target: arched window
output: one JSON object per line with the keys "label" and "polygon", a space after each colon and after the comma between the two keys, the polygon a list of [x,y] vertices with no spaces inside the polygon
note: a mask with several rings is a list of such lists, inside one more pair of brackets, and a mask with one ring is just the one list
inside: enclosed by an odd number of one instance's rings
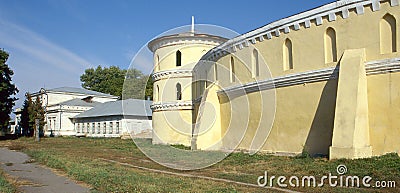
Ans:
{"label": "arched window", "polygon": [[178,50],[176,53],[176,66],[181,66],[182,60],[182,53]]}
{"label": "arched window", "polygon": [[293,52],[292,43],[290,39],[286,39],[283,46],[283,58],[284,70],[288,70],[293,69]]}
{"label": "arched window", "polygon": [[397,41],[396,36],[396,20],[392,15],[388,14],[387,14],[381,19],[380,24],[380,50],[382,54],[397,52],[397,48],[396,41]]}
{"label": "arched window", "polygon": [[255,49],[254,48],[252,55],[252,77],[254,78],[259,76],[259,64],[258,51]]}
{"label": "arched window", "polygon": [[160,96],[159,87],[157,84],[156,89],[155,95],[156,101],[160,101]]}
{"label": "arched window", "polygon": [[218,68],[216,67],[218,67],[217,63],[214,63],[214,81],[217,81],[218,79]]}
{"label": "arched window", "polygon": [[235,70],[234,59],[235,58],[231,57],[230,62],[230,81],[231,83],[235,82]]}
{"label": "arched window", "polygon": [[204,80],[205,84],[204,82],[204,88],[205,90],[208,86],[209,81],[208,80],[208,73],[206,69],[204,73],[205,73],[205,74],[204,78],[205,76]]}
{"label": "arched window", "polygon": [[182,97],[181,84],[179,83],[178,82],[176,86],[177,100],[182,100]]}
{"label": "arched window", "polygon": [[155,66],[158,71],[160,70],[160,65],[159,56],[157,53],[155,60]]}
{"label": "arched window", "polygon": [[325,43],[325,63],[336,62],[337,62],[337,48],[336,33],[334,29],[332,28],[328,28],[326,31],[324,39]]}

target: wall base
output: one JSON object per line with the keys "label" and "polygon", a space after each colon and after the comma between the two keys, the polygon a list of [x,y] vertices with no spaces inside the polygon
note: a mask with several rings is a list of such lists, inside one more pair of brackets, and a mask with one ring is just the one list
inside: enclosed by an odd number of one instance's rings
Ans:
{"label": "wall base", "polygon": [[372,156],[372,148],[371,146],[358,148],[354,148],[338,147],[332,147],[331,145],[330,150],[329,158],[330,160],[335,159],[351,159],[368,158]]}

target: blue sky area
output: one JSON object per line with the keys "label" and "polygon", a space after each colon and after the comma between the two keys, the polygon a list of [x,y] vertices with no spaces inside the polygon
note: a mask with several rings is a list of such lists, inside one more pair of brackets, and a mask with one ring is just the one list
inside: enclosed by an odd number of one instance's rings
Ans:
{"label": "blue sky area", "polygon": [[11,54],[8,63],[15,73],[13,79],[20,91],[18,95],[20,99],[17,103],[17,107],[22,104],[25,92],[36,92],[42,87],[51,88],[63,86],[81,87],[79,77],[86,68],[93,67],[100,65],[105,66],[116,65],[122,68],[128,68],[131,60],[143,45],[161,33],[173,28],[191,24],[191,15],[195,16],[197,24],[212,24],[228,28],[241,34],[252,30],[279,19],[331,2],[333,0],[316,0],[242,1],[220,1],[214,0],[192,1],[188,0],[180,1],[146,1],[118,0],[112,1],[94,0],[0,0],[0,47]]}

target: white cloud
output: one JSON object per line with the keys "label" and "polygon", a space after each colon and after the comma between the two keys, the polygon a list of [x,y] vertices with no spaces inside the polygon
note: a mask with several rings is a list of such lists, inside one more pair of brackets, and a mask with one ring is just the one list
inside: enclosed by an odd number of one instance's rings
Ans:
{"label": "white cloud", "polygon": [[90,67],[90,62],[69,50],[52,42],[44,37],[22,26],[5,21],[0,18],[0,48],[3,48],[10,53],[10,57],[8,63],[14,71],[13,81],[15,82],[20,91],[20,93],[16,96],[21,99],[17,103],[16,107],[20,107],[23,101],[25,92],[36,92],[42,87],[50,88],[64,86],[80,87],[80,82],[79,78],[86,68]]}

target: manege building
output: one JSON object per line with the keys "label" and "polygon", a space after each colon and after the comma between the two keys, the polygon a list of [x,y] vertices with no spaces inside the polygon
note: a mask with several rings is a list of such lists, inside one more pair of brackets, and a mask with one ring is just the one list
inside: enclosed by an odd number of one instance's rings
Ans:
{"label": "manege building", "polygon": [[400,56],[399,23],[400,17],[399,0],[344,0],[335,2],[279,20],[229,40],[220,37],[192,32],[161,37],[150,42],[148,46],[154,53],[154,69],[153,143],[180,144],[188,145],[195,149],[216,150],[225,149],[258,150],[269,153],[286,154],[297,154],[305,151],[313,155],[329,155],[330,159],[341,158],[362,158],[394,152],[400,153]]}

